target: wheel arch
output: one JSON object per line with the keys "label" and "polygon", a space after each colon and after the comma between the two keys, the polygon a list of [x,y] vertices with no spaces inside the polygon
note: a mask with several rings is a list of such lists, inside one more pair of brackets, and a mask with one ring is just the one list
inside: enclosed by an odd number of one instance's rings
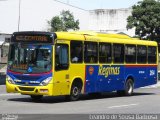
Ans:
{"label": "wheel arch", "polygon": [[71,90],[72,85],[75,84],[79,84],[81,87],[81,91],[84,85],[84,83],[81,77],[76,77],[74,78],[73,79],[71,83],[70,88]]}
{"label": "wheel arch", "polygon": [[133,82],[135,82],[134,76],[130,74],[131,75],[128,75],[125,79],[125,84],[128,79],[132,79]]}
{"label": "wheel arch", "polygon": [[129,75],[125,78],[124,87],[128,79],[130,79],[134,82],[132,83],[135,84],[135,80],[134,76],[130,74],[131,75]]}

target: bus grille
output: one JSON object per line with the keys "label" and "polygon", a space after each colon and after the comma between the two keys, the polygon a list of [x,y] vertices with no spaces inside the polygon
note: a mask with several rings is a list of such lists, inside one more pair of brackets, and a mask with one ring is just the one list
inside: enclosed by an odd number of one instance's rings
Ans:
{"label": "bus grille", "polygon": [[18,88],[22,91],[34,91],[34,88],[21,87]]}
{"label": "bus grille", "polygon": [[24,76],[14,75],[15,78],[21,80],[30,80],[35,81],[41,78],[41,75],[40,77],[38,76]]}

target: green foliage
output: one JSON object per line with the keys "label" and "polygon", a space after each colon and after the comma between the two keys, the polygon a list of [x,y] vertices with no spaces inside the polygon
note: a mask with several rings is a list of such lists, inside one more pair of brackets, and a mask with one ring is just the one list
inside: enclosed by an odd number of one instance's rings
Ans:
{"label": "green foliage", "polygon": [[51,19],[51,21],[48,21],[48,23],[51,27],[51,30],[50,31],[54,32],[59,31],[63,31],[74,30],[78,30],[79,28],[79,20],[74,20],[74,17],[72,13],[69,12],[71,11],[65,11],[63,10],[60,15],[61,16],[56,16]]}
{"label": "green foliage", "polygon": [[132,14],[132,15],[127,18],[127,23],[128,21],[127,28],[128,29],[136,28],[135,29],[135,34],[139,36],[142,39],[159,40],[160,38],[160,1],[158,0],[144,0],[139,2],[131,8],[133,9]]}

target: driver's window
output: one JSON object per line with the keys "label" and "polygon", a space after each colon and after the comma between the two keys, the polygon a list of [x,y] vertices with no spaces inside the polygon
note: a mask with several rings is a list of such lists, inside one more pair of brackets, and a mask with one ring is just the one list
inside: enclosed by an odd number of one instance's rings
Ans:
{"label": "driver's window", "polygon": [[68,45],[64,44],[57,44],[56,46],[55,61],[55,69],[58,70],[63,70],[68,69],[69,65],[69,57],[67,56],[69,56],[68,52],[69,54],[68,49]]}

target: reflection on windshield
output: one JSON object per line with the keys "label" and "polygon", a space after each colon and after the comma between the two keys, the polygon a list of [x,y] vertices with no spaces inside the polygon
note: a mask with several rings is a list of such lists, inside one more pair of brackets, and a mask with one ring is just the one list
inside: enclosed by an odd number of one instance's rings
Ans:
{"label": "reflection on windshield", "polygon": [[52,50],[51,49],[51,45],[26,45],[16,44],[12,44],[10,48],[10,51],[8,65],[8,69],[16,72],[29,73],[38,73],[47,72],[51,70],[51,54]]}

